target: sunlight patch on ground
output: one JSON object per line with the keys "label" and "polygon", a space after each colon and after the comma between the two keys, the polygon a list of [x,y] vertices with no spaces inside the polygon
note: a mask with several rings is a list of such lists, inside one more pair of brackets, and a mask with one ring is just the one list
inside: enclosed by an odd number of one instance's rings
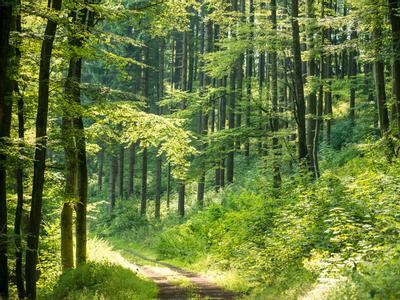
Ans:
{"label": "sunlight patch on ground", "polygon": [[340,281],[339,279],[331,278],[320,278],[317,283],[312,289],[299,299],[300,300],[319,300],[326,299],[327,296],[329,292],[337,286]]}
{"label": "sunlight patch on ground", "polygon": [[87,246],[89,257],[88,257],[90,261],[99,262],[106,262],[114,264],[119,265],[136,273],[140,273],[137,265],[130,262],[126,259],[117,251],[113,250],[113,249],[108,242],[101,239],[96,238],[92,238],[88,240]]}

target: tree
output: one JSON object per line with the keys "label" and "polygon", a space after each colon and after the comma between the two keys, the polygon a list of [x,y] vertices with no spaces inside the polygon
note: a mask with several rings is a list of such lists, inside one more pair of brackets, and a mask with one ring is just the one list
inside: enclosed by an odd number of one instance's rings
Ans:
{"label": "tree", "polygon": [[[42,205],[46,154],[47,138],[47,121],[48,111],[49,89],[50,63],[54,40],[57,27],[57,21],[49,19],[47,23],[41,49],[39,79],[38,106],[36,121],[36,145],[34,165],[33,187],[32,194],[30,215],[29,222],[29,230],[27,238],[26,265],[25,277],[26,279],[26,290],[28,299],[36,299],[36,287],[37,273],[36,268],[37,264],[40,226],[41,221]],[[51,0],[48,8],[57,11],[61,11],[61,0]]]}
{"label": "tree", "polygon": [[[9,70],[9,63],[11,55],[10,38],[10,32],[13,20],[12,15],[13,7],[11,2],[0,3],[0,79],[0,148],[4,150],[7,144],[7,139],[10,135],[12,104],[12,97],[11,80]],[[6,163],[7,157],[5,153],[0,152],[0,297],[8,298],[8,271],[7,248],[7,219],[6,168]]]}
{"label": "tree", "polygon": [[[299,24],[298,20],[299,14],[299,5],[298,0],[292,0],[292,16],[291,20],[292,26],[292,36],[293,40],[292,44],[293,58],[293,66],[294,88],[294,92],[295,106],[297,127],[298,139],[298,151],[299,159],[302,160],[307,159],[308,155],[306,140],[305,115],[305,105],[304,90],[302,72],[302,64],[300,42]],[[309,159],[308,164],[311,166]]]}

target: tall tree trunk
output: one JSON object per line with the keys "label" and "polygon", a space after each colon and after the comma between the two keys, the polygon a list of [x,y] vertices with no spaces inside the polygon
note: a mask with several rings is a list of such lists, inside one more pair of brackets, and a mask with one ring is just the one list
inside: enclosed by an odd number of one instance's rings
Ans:
{"label": "tall tree trunk", "polygon": [[[197,202],[201,208],[204,204],[205,182],[205,174],[206,174],[204,157],[203,155],[200,167],[201,172],[199,178],[197,192]],[[205,53],[209,53],[212,51],[213,41],[213,23],[209,19],[205,25],[205,31],[203,35],[204,41],[201,43],[205,45],[203,51]],[[203,107],[200,107],[199,118],[199,134],[204,137],[206,137],[208,132],[208,115],[207,108],[203,110]],[[201,87],[203,91],[210,86],[212,79],[206,74],[202,73],[202,85]],[[207,146],[207,142],[202,142],[201,148],[204,152]],[[212,119],[212,124],[214,121]]]}
{"label": "tall tree trunk", "polygon": [[[219,108],[220,113],[219,130],[221,131],[225,130],[226,126],[226,111],[227,105],[226,96],[226,92],[224,91],[221,97],[220,104],[220,110]],[[223,145],[221,150],[222,154],[222,158],[220,162],[220,178],[219,182],[221,187],[225,187],[225,151],[226,149],[224,145]],[[227,79],[225,76],[221,81],[221,86],[226,89],[227,83]]]}
{"label": "tall tree trunk", "polygon": [[99,151],[98,158],[99,162],[98,169],[98,190],[100,193],[103,189],[103,181],[104,163],[104,159],[105,153],[104,155],[104,150],[103,148]]}
{"label": "tall tree trunk", "polygon": [[179,181],[178,186],[178,213],[180,217],[184,217],[185,213],[185,185],[183,181]]}
{"label": "tall tree trunk", "polygon": [[110,213],[112,213],[115,207],[116,199],[116,192],[115,194],[116,186],[116,180],[118,168],[117,158],[115,154],[111,152],[110,161],[110,180],[109,182],[110,186],[109,190],[110,204],[110,208],[109,206]]}
{"label": "tall tree trunk", "polygon": [[[373,63],[373,72],[375,84],[375,92],[376,102],[378,109],[379,124],[381,135],[382,137],[388,131],[389,127],[389,121],[388,112],[386,104],[385,78],[384,69],[384,62],[381,57],[376,57]],[[373,39],[377,47],[376,52],[378,56],[382,53],[382,35],[381,28],[376,28],[373,34]]]}
{"label": "tall tree trunk", "polygon": [[[307,27],[307,42],[308,46],[309,56],[307,63],[307,74],[308,78],[312,81],[316,75],[315,49],[314,42],[314,36],[315,32],[314,21],[315,16],[314,13],[314,0],[306,0],[308,24]],[[306,126],[307,146],[309,158],[311,166],[314,165],[313,158],[314,148],[313,150],[316,124],[316,115],[317,97],[315,89],[312,87],[310,93],[307,98],[307,121]]]}
{"label": "tall tree trunk", "polygon": [[[74,267],[73,242],[73,206],[76,200],[77,170],[77,158],[72,119],[65,110],[61,127],[63,140],[65,167],[65,182],[64,201],[61,216],[61,259],[63,271]],[[70,90],[67,92],[69,88],[72,74],[71,65],[70,61],[70,68],[65,89],[66,91],[66,102],[71,105],[69,97],[71,97]]]}
{"label": "tall tree trunk", "polygon": [[76,142],[77,144],[78,180],[78,201],[76,205],[76,260],[77,266],[79,266],[86,263],[87,255],[87,214],[88,192],[88,174],[87,167],[86,146],[86,142],[84,130],[84,126],[82,116],[79,116],[75,121],[75,128],[77,129],[78,135]]}
{"label": "tall tree trunk", "polygon": [[[56,21],[49,19],[46,26],[44,38],[42,43],[40,64],[39,79],[38,108],[36,122],[36,141],[34,167],[33,185],[29,224],[29,228],[27,238],[26,265],[25,277],[26,279],[26,290],[28,299],[36,299],[36,288],[37,272],[36,268],[38,259],[39,233],[42,216],[42,200],[44,181],[45,166],[47,143],[47,122],[48,110],[49,90],[50,62],[57,25]],[[61,9],[61,0],[53,0],[48,2],[53,10],[58,11]]]}
{"label": "tall tree trunk", "polygon": [[134,186],[135,173],[136,153],[136,143],[134,143],[130,146],[129,151],[129,160],[128,179],[128,197],[134,195],[135,189],[134,191],[135,185]]}
{"label": "tall tree trunk", "polygon": [[[15,281],[19,299],[23,299],[25,296],[25,290],[23,274],[23,259],[22,257],[23,253],[22,244],[21,223],[23,211],[24,197],[24,171],[23,162],[19,162],[16,171],[17,203],[14,223],[15,259]],[[18,98],[17,105],[18,123],[19,152],[22,157],[24,155],[24,151],[23,147],[25,134],[24,100],[23,96],[20,92],[18,82],[15,78],[13,84],[14,93]],[[17,42],[15,49],[15,60],[14,64],[15,70],[19,70],[21,55],[20,42]],[[16,12],[13,23],[13,29],[19,33],[22,33],[21,20],[21,16],[20,12]],[[21,0],[16,1],[17,6],[21,6]]]}
{"label": "tall tree trunk", "polygon": [[[294,91],[294,95],[296,111],[297,126],[298,132],[298,154],[301,161],[308,157],[306,139],[305,112],[305,103],[303,82],[302,71],[302,63],[300,45],[299,24],[298,19],[299,7],[298,0],[292,0],[292,24],[293,50],[294,80],[295,86]],[[309,160],[308,162],[309,166],[311,166]]]}
{"label": "tall tree trunk", "polygon": [[156,158],[156,180],[155,199],[155,217],[156,219],[160,219],[160,215],[161,197],[161,182],[162,162],[162,157],[160,156]]}
{"label": "tall tree trunk", "polygon": [[[272,113],[271,124],[273,136],[272,140],[273,148],[273,187],[278,189],[281,185],[281,179],[279,158],[280,154],[280,150],[278,137],[276,136],[279,130],[279,119],[278,115],[279,111],[278,104],[278,62],[277,53],[274,48],[271,52],[271,72],[272,104]],[[271,17],[273,33],[273,37],[276,38],[277,22],[277,4],[276,0],[271,0]]]}
{"label": "tall tree trunk", "polygon": [[[355,110],[356,84],[357,66],[356,57],[357,53],[356,50],[351,49],[349,54],[348,71],[348,78],[350,81],[350,91],[349,112],[349,117],[351,125],[354,126],[355,120]],[[351,39],[356,39],[357,35],[356,31],[354,29],[351,34]]]}
{"label": "tall tree trunk", "polygon": [[[162,99],[164,95],[164,70],[165,58],[164,60],[165,52],[165,41],[163,37],[160,41],[159,53],[158,70],[159,70],[158,77],[158,86],[157,93],[158,107],[157,111],[160,116],[162,113],[162,109],[159,105],[159,103]],[[161,200],[162,186],[162,157],[158,156],[156,159],[156,177],[155,210],[155,218],[160,219]],[[191,71],[189,77],[189,81],[193,81],[193,70]],[[194,60],[191,63],[193,69]],[[194,50],[192,45],[192,47],[191,52],[195,51]],[[193,56],[193,52],[191,55]],[[194,59],[192,56],[192,60]]]}
{"label": "tall tree trunk", "polygon": [[167,172],[167,177],[166,190],[166,194],[167,200],[166,198],[167,205],[167,209],[171,208],[170,207],[170,203],[171,187],[171,165],[172,164],[168,163]]}
{"label": "tall tree trunk", "polygon": [[392,86],[393,96],[395,104],[394,107],[396,111],[392,113],[397,123],[397,134],[400,135],[400,55],[399,57],[400,49],[400,18],[399,14],[400,4],[400,0],[388,0],[389,8],[389,14],[392,32],[392,48],[393,52],[392,71]]}
{"label": "tall tree trunk", "polygon": [[[246,128],[250,128],[251,109],[252,93],[252,83],[254,60],[254,52],[252,48],[247,51],[246,60],[246,94],[247,98],[246,109],[246,118],[245,122]],[[249,11],[250,39],[253,40],[254,38],[254,28],[255,14],[254,16],[255,9],[254,4],[254,0],[249,0]],[[246,138],[244,149],[244,154],[249,162],[250,150],[250,142],[249,138]]]}
{"label": "tall tree trunk", "polygon": [[142,159],[142,175],[141,194],[141,203],[140,212],[142,216],[146,216],[147,204],[147,178],[148,158],[148,152],[147,148],[143,148]]}
{"label": "tall tree trunk", "polygon": [[120,146],[119,153],[119,175],[118,173],[119,179],[119,196],[122,200],[124,197],[124,157],[125,151],[124,146]]}
{"label": "tall tree trunk", "polygon": [[[10,135],[11,118],[12,108],[12,86],[8,71],[10,67],[9,61],[11,54],[11,48],[9,44],[11,25],[12,27],[12,12],[13,8],[11,2],[0,4],[0,148],[4,149],[7,143],[7,139]],[[6,172],[7,158],[5,154],[0,154],[0,298],[8,298],[9,293],[8,284],[9,276],[7,254],[7,217]]]}
{"label": "tall tree trunk", "polygon": [[[140,212],[142,216],[146,216],[147,206],[147,188],[148,154],[148,149],[144,147],[142,154],[142,172],[141,195],[141,203]],[[143,86],[143,94],[146,100],[147,106],[150,106],[149,100],[150,92],[150,72],[149,67],[145,67],[143,71],[144,75]],[[150,50],[148,45],[144,51],[144,58],[146,66],[150,66]]]}
{"label": "tall tree trunk", "polygon": [[[24,172],[23,165],[19,164],[16,171],[17,191],[17,205],[15,215],[14,229],[15,239],[15,243],[16,251],[15,249],[16,263],[15,272],[16,278],[16,282],[18,293],[18,297],[22,300],[25,296],[25,291],[23,275],[22,241],[21,228],[21,223],[23,210],[24,198]],[[19,92],[18,84],[15,85],[16,89],[15,91],[18,95],[18,135],[21,145],[19,150],[21,155],[23,155],[23,144],[25,132],[24,125],[25,121],[24,116],[24,100],[22,96]],[[21,26],[20,21],[17,21],[17,28],[18,32],[21,32],[20,27]]]}

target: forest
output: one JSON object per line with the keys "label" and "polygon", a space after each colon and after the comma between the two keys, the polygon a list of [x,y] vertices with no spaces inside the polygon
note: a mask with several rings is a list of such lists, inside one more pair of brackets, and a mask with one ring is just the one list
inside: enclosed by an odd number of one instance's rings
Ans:
{"label": "forest", "polygon": [[307,300],[400,299],[400,0],[0,0],[0,299],[94,299],[98,300],[149,299],[294,299]]}

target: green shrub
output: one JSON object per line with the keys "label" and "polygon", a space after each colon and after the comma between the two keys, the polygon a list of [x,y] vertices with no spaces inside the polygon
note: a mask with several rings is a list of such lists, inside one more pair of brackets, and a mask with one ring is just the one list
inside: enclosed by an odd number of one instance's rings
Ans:
{"label": "green shrub", "polygon": [[349,275],[347,279],[329,294],[328,298],[333,300],[360,299],[400,299],[400,284],[399,280],[400,276],[400,248],[395,251],[390,251],[382,258],[375,262],[361,264],[356,271]]}

